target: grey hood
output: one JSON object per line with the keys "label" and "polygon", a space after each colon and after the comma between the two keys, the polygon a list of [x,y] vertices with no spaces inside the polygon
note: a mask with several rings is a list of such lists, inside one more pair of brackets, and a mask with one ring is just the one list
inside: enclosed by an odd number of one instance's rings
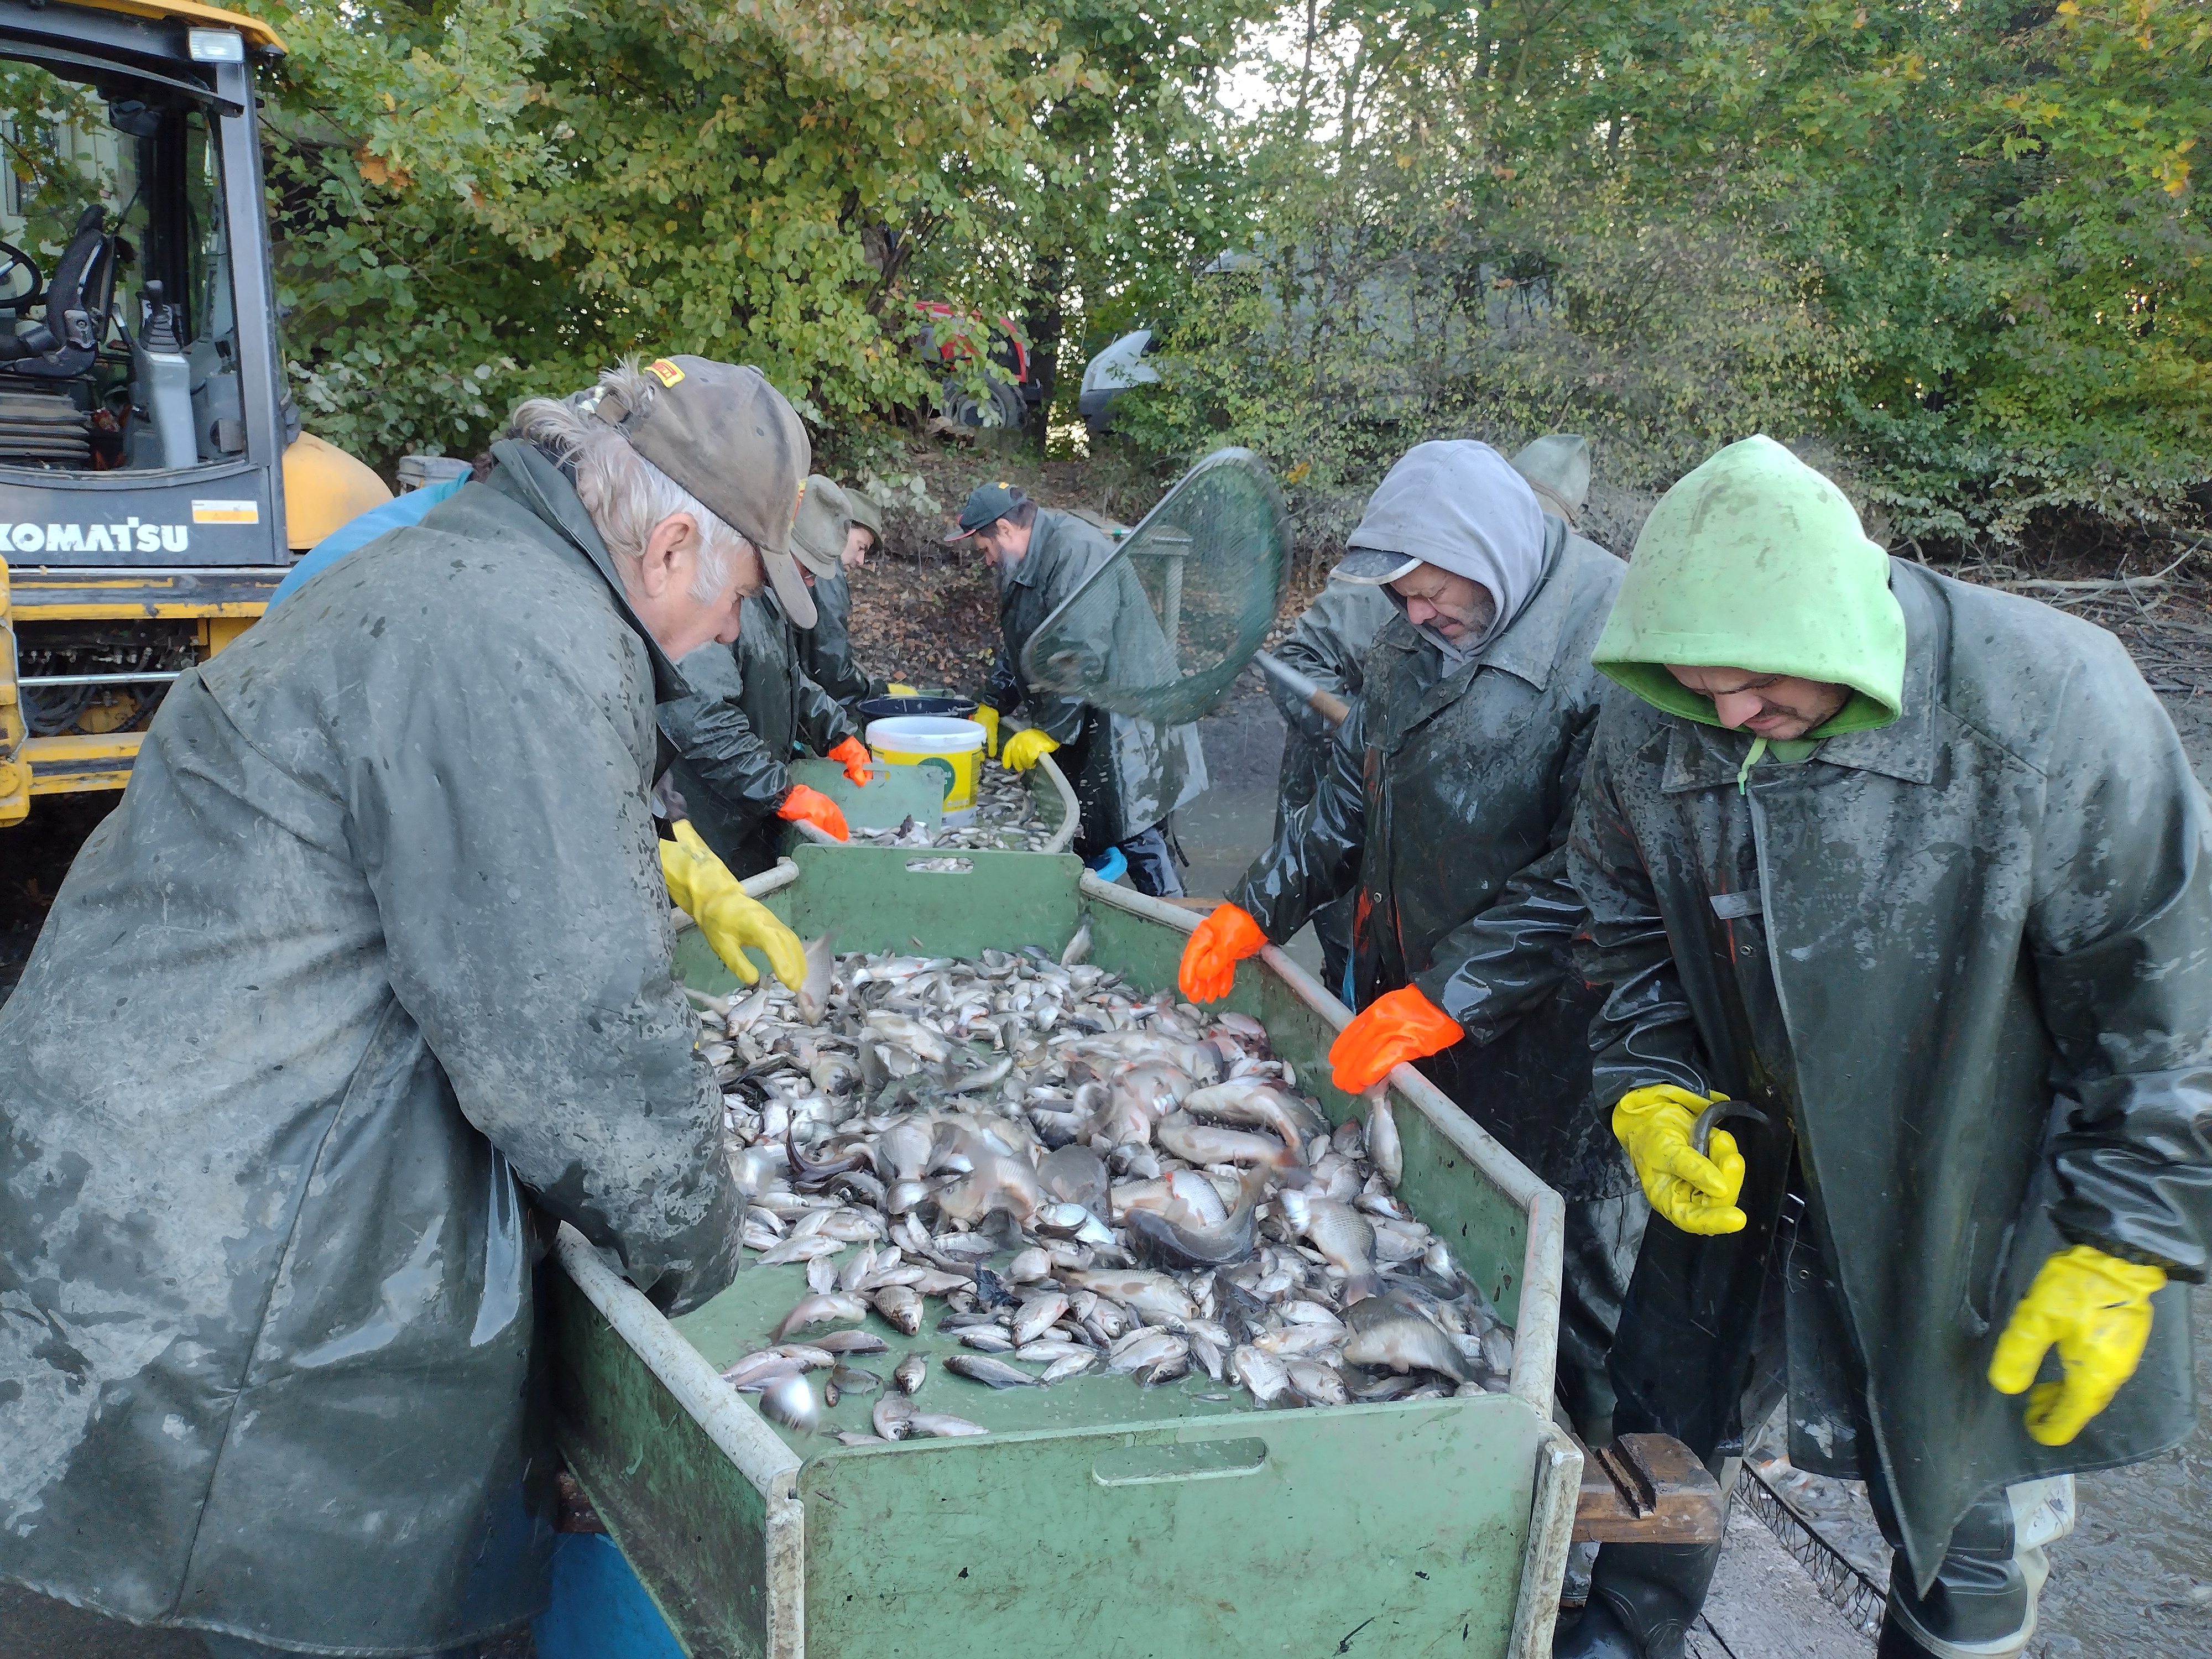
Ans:
{"label": "grey hood", "polygon": [[[1480,637],[1452,642],[1427,627],[1419,630],[1444,651],[1449,661],[1464,661],[1508,628],[1541,584],[1546,543],[1542,513],[1533,489],[1505,458],[1486,443],[1463,440],[1425,442],[1411,449],[1391,470],[1370,499],[1359,525],[1347,541],[1352,553],[1337,570],[1350,580],[1392,581],[1415,559],[1474,580],[1491,593],[1498,609],[1491,626]],[[1360,557],[1363,552],[1401,556],[1401,562]]]}

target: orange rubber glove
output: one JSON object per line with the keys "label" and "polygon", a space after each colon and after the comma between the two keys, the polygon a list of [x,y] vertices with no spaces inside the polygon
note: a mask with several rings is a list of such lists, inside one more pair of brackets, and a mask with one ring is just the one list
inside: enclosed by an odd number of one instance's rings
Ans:
{"label": "orange rubber glove", "polygon": [[827,758],[842,763],[849,780],[857,787],[867,787],[872,778],[872,755],[858,738],[848,736],[829,751]]}
{"label": "orange rubber glove", "polygon": [[1181,959],[1177,982],[1184,995],[1196,1004],[1215,1001],[1228,994],[1233,984],[1236,963],[1258,953],[1267,941],[1255,919],[1238,907],[1224,902],[1210,914],[1191,934]]}
{"label": "orange rubber glove", "polygon": [[830,798],[804,785],[793,785],[778,808],[778,816],[785,821],[811,823],[841,842],[849,841],[849,830],[840,809]]}
{"label": "orange rubber glove", "polygon": [[1362,1093],[1386,1077],[1395,1064],[1435,1054],[1462,1039],[1463,1029],[1436,1006],[1415,987],[1409,985],[1378,997],[1340,1030],[1328,1054],[1335,1087],[1348,1093]]}

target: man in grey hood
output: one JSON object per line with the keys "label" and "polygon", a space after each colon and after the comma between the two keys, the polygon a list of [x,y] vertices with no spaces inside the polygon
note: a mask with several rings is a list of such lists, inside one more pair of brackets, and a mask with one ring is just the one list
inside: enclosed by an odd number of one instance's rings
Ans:
{"label": "man in grey hood", "polygon": [[1337,578],[1386,587],[1400,613],[1379,629],[1365,659],[1364,695],[1340,730],[1312,801],[1285,817],[1273,843],[1192,938],[1182,961],[1181,988],[1197,1002],[1226,994],[1238,960],[1294,934],[1316,908],[1356,890],[1352,976],[1360,1012],[1330,1052],[1336,1085],[1356,1093],[1410,1061],[1568,1200],[1568,1255],[1560,1346],[1561,1390],[1579,1427],[1604,1435],[1613,1405],[1603,1364],[1646,1212],[1632,1173],[1590,1103],[1587,1030],[1597,1000],[1571,968],[1583,908],[1565,879],[1565,843],[1583,758],[1605,684],[1589,665],[1624,567],[1542,508],[1528,482],[1489,445],[1458,440],[1417,446],[1393,468],[1370,501]]}
{"label": "man in grey hood", "polygon": [[[1336,576],[1303,613],[1289,635],[1273,650],[1276,658],[1339,700],[1347,709],[1357,702],[1364,685],[1364,657],[1378,630],[1401,612],[1397,598],[1386,585]],[[1310,802],[1327,769],[1336,727],[1306,697],[1271,676],[1267,685],[1286,725],[1278,788],[1277,823]],[[1545,511],[1574,529],[1592,476],[1588,444],[1579,434],[1554,434],[1538,438],[1512,457],[1512,465],[1530,484]],[[1356,900],[1348,895],[1316,910],[1310,920],[1322,951],[1325,984],[1336,994],[1345,995]]]}

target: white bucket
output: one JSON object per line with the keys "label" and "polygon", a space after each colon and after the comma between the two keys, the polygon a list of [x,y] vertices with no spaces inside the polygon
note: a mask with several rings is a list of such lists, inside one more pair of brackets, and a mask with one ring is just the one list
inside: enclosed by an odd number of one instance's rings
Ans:
{"label": "white bucket", "polygon": [[864,738],[877,759],[887,765],[917,765],[939,774],[943,781],[944,823],[951,825],[971,821],[975,814],[977,781],[986,737],[985,728],[976,721],[940,715],[906,715],[884,718],[870,721]]}

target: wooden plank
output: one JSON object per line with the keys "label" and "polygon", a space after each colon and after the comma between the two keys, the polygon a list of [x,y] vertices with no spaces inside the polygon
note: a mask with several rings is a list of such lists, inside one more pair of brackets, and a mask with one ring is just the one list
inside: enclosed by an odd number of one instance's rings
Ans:
{"label": "wooden plank", "polygon": [[1586,1452],[1573,1536],[1577,1541],[1705,1544],[1722,1538],[1726,1517],[1717,1482],[1680,1441],[1661,1435],[1623,1435],[1601,1450]]}

